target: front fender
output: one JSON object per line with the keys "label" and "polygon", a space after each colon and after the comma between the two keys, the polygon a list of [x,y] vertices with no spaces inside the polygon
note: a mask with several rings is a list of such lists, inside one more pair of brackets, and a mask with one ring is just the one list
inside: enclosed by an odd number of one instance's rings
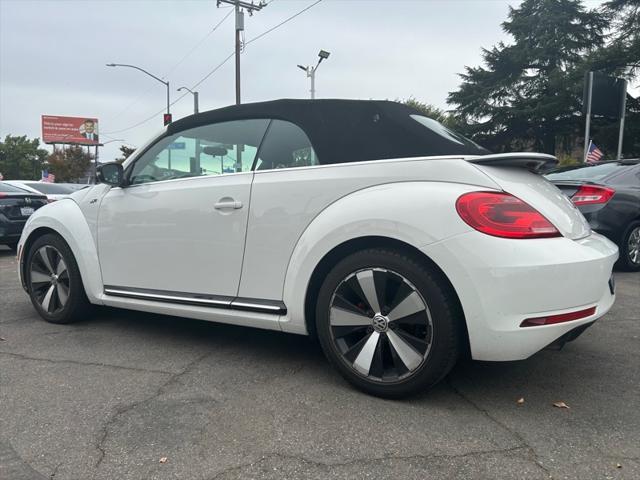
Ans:
{"label": "front fender", "polygon": [[[455,202],[460,195],[478,188],[470,185],[439,182],[399,182],[364,189],[342,198],[326,208],[311,222],[299,239],[289,261],[283,291],[283,299],[287,307],[288,314],[280,319],[282,331],[303,334],[307,333],[305,321],[305,303],[308,288],[313,272],[322,259],[337,246],[358,238],[373,236],[394,239],[419,248],[436,243],[450,237],[470,231],[470,227],[460,219],[455,209]],[[446,268],[440,265],[441,269],[446,273]]]}
{"label": "front fender", "polygon": [[77,203],[71,199],[63,199],[39,209],[30,217],[23,230],[18,246],[18,250],[20,257],[20,271],[21,279],[24,274],[23,265],[26,260],[27,252],[24,251],[24,247],[32,236],[36,235],[44,229],[49,229],[54,231],[64,239],[71,249],[79,269],[87,296],[91,303],[101,303],[100,297],[103,289],[101,273],[95,241],[85,217]]}

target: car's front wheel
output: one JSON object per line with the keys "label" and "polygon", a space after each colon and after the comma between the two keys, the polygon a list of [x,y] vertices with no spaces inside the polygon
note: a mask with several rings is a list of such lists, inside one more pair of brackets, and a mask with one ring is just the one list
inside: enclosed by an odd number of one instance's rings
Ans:
{"label": "car's front wheel", "polygon": [[355,253],[338,262],[326,277],[319,292],[316,313],[316,324],[318,337],[327,358],[348,381],[358,388],[373,395],[396,398],[429,389],[444,377],[454,365],[459,354],[463,332],[461,314],[453,292],[441,273],[405,253],[384,249],[371,249]]}
{"label": "car's front wheel", "polygon": [[624,234],[620,247],[620,266],[628,271],[640,271],[640,221],[635,221],[630,224]]}
{"label": "car's front wheel", "polygon": [[26,259],[25,277],[32,303],[42,318],[49,322],[61,324],[68,323],[82,319],[86,314],[90,305],[86,296],[76,261],[70,248],[62,238],[54,234],[47,234],[36,239],[29,249]]}

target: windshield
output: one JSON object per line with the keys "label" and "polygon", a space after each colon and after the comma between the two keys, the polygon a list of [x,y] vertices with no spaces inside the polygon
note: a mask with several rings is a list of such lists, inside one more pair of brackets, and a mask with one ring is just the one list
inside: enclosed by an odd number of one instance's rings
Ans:
{"label": "windshield", "polygon": [[25,185],[31,188],[33,188],[44,194],[68,194],[72,193],[72,190],[64,186],[51,183],[37,182],[25,182]]}
{"label": "windshield", "polygon": [[580,166],[574,169],[553,173],[547,174],[546,178],[550,180],[566,180],[587,181],[598,182],[623,169],[628,168],[628,165],[624,165],[617,163],[604,163],[606,164],[594,165],[588,165]]}

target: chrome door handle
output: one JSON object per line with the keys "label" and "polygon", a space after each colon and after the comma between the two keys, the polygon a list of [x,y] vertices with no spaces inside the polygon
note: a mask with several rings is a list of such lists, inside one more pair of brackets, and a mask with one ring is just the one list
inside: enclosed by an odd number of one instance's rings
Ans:
{"label": "chrome door handle", "polygon": [[222,210],[239,209],[243,207],[242,202],[227,198],[223,198],[214,205],[215,210]]}

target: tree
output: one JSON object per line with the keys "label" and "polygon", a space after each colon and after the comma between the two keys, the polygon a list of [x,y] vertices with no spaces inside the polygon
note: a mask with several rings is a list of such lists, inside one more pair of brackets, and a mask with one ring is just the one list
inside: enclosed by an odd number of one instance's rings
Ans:
{"label": "tree", "polygon": [[115,161],[119,163],[123,163],[134,151],[135,153],[135,148],[129,147],[125,145],[121,145],[120,148],[121,156],[115,159]]}
{"label": "tree", "polygon": [[611,35],[612,40],[606,49],[617,63],[617,68],[622,68],[628,71],[619,73],[635,76],[640,69],[640,0],[610,0],[603,6],[603,12],[612,23],[613,28]]}
{"label": "tree", "polygon": [[42,166],[45,159],[48,154],[47,150],[40,148],[40,144],[39,139],[29,139],[25,136],[15,136],[7,135],[3,141],[0,141],[0,171],[5,179],[35,180],[40,179]]}
{"label": "tree", "polygon": [[502,42],[490,49],[483,49],[484,67],[466,67],[466,73],[461,74],[462,84],[458,90],[449,94],[448,102],[457,106],[457,117],[464,127],[462,131],[493,151],[506,151],[514,149],[531,149],[556,154],[558,140],[565,152],[571,152],[581,125],[582,80],[588,65],[580,59],[591,54],[604,45],[607,19],[595,10],[586,10],[578,0],[526,0],[517,8],[510,8],[508,19],[502,25],[503,29],[514,38],[513,44],[507,45]]}
{"label": "tree", "polygon": [[86,176],[94,157],[80,146],[70,146],[70,147],[55,151],[49,155],[47,159],[49,172],[55,174],[56,182],[74,182]]}

